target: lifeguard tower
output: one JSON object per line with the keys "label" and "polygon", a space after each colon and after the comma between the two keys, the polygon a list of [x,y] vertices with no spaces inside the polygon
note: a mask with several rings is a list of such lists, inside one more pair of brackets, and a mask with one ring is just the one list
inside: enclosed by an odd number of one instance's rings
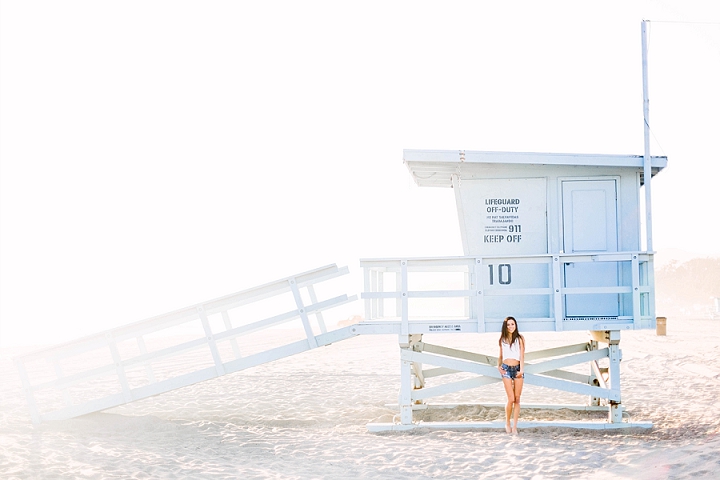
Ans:
{"label": "lifeguard tower", "polygon": [[[592,399],[586,409],[601,408],[601,398],[607,402],[608,422],[577,425],[586,428],[622,428],[649,424],[623,422],[620,383],[620,331],[655,328],[653,265],[653,253],[641,249],[641,213],[640,194],[648,165],[651,177],[667,165],[666,156],[646,159],[642,156],[411,150],[404,150],[404,161],[416,183],[422,187],[453,188],[465,256],[456,258],[382,259],[360,261],[366,274],[365,298],[369,322],[394,317],[399,321],[402,370],[399,425],[371,424],[375,430],[415,428],[411,412],[425,407],[428,398],[500,381],[494,356],[454,350],[422,342],[422,334],[442,332],[498,332],[506,315],[516,316],[523,332],[589,330],[589,342],[526,353],[526,384],[588,395]],[[414,276],[460,275],[463,289],[418,290],[410,288]],[[446,301],[451,298],[462,299],[462,313],[455,303],[455,316],[436,315],[425,319],[420,300]],[[461,372],[478,374],[477,378],[433,387],[426,379]],[[563,367],[589,362],[588,375],[568,372]],[[427,425],[423,427],[468,427],[472,425]],[[386,308],[387,299],[394,299],[394,308]],[[423,370],[427,364],[437,367]]]}
{"label": "lifeguard tower", "polygon": [[[422,335],[434,333],[498,335],[504,316],[515,315],[523,332],[588,330],[591,336],[586,342],[526,353],[525,383],[588,396],[588,405],[559,405],[555,408],[609,409],[607,422],[520,422],[518,428],[553,426],[602,429],[652,426],[648,423],[624,421],[620,384],[620,332],[626,330],[655,328],[653,252],[641,249],[640,187],[667,164],[666,157],[406,150],[403,158],[417,185],[452,189],[455,195],[464,253],[462,257],[366,259],[359,261],[364,271],[364,321],[333,330],[327,329],[324,311],[358,300],[356,295],[335,294],[323,285],[350,271],[330,265],[19,357],[16,361],[33,423],[63,419],[100,411],[198,383],[360,335],[392,334],[398,336],[401,367],[398,422],[367,424],[370,431],[406,430],[416,428],[504,428],[504,422],[414,422],[413,411],[437,407],[428,400],[435,397],[500,382],[496,356],[425,343]],[[264,331],[296,321],[301,337],[283,339],[280,345],[267,344]],[[585,375],[564,369],[582,363],[589,364]]]}

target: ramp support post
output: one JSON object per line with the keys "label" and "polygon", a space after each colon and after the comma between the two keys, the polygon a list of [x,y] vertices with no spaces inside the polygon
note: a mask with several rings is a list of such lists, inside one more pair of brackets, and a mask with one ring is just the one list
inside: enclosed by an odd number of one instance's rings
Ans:
{"label": "ramp support post", "polygon": [[[607,369],[607,384],[608,388],[616,393],[615,398],[609,399],[608,404],[609,408],[608,415],[608,423],[622,423],[622,418],[623,408],[621,400],[620,369],[620,363],[622,359],[622,353],[619,345],[621,337],[620,330],[610,330],[608,331],[591,331],[590,335],[595,342],[600,342],[608,344],[608,357],[609,365]],[[601,368],[595,373],[600,373],[599,381],[603,381]]]}
{"label": "ramp support post", "polygon": [[[591,362],[589,375],[588,384],[592,386],[600,386],[601,382],[604,383],[597,361]],[[600,397],[590,395],[589,400],[589,406],[600,406]],[[588,351],[593,351],[598,350],[598,342],[595,340],[590,340],[588,343]]]}
{"label": "ramp support post", "polygon": [[[400,421],[402,425],[413,425],[413,409],[412,390],[424,387],[424,379],[422,373],[422,364],[408,360],[403,359],[404,356],[401,353],[401,385],[399,397],[400,413]],[[422,334],[414,334],[410,335],[399,335],[399,345],[402,350],[413,351],[422,341]]]}

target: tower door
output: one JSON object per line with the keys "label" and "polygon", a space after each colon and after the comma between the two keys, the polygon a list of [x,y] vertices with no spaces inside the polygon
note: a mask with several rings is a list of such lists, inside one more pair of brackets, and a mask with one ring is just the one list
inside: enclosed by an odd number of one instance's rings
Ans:
{"label": "tower door", "polygon": [[[618,251],[616,180],[579,180],[562,182],[563,241],[565,253],[585,253],[614,252]],[[619,277],[617,262],[602,262],[582,263],[568,262],[564,264],[565,287],[608,287],[617,286]],[[565,296],[566,317],[616,317],[619,313],[619,294],[577,294]]]}

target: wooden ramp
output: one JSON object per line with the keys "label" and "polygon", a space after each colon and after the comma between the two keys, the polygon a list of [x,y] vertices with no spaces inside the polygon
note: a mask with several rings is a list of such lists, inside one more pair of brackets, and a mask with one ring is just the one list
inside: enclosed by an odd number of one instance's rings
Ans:
{"label": "wooden ramp", "polygon": [[[288,277],[260,286],[23,356],[14,359],[20,375],[33,423],[71,418],[111,408],[273,361],[358,335],[357,329],[352,326],[328,332],[322,315],[323,311],[357,300],[344,294],[320,300],[318,284],[348,273],[347,267],[339,268],[335,264]],[[257,332],[280,327],[297,320],[302,324],[303,336],[290,344],[274,345],[264,342],[262,336],[251,336]],[[242,345],[242,338],[250,338],[249,343]]]}

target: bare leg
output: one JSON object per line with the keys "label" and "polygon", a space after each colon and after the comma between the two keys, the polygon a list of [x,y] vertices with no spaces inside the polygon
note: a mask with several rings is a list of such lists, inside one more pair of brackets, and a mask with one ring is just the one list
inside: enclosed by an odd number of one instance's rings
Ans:
{"label": "bare leg", "polygon": [[515,395],[513,387],[512,380],[507,378],[502,379],[507,396],[508,400],[505,407],[506,420],[506,424],[505,428],[507,433],[511,433],[511,421],[512,411],[515,400]]}
{"label": "bare leg", "polygon": [[519,416],[520,408],[520,401],[524,380],[525,379],[519,378],[514,379],[514,419],[512,431],[513,435],[518,433],[517,428]]}

